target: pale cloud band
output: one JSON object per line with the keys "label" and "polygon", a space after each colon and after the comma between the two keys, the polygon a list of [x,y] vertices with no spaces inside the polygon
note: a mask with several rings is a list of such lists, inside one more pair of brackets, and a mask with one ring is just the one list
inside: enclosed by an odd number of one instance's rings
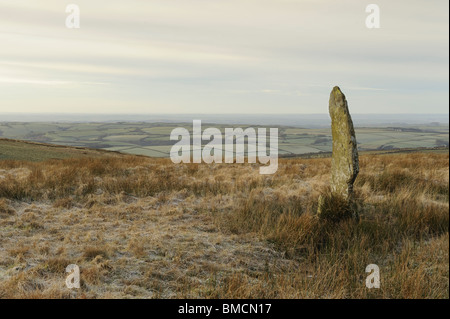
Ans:
{"label": "pale cloud band", "polygon": [[61,103],[66,112],[203,113],[327,113],[327,96],[333,85],[340,85],[348,96],[353,111],[359,113],[446,113],[448,101],[448,1],[376,1],[381,9],[381,29],[366,29],[366,3],[356,0],[333,1],[291,0],[253,0],[113,1],[73,1],[81,8],[81,29],[65,28],[65,3],[57,0],[37,1],[3,0],[0,5],[0,111],[47,112],[61,111]]}

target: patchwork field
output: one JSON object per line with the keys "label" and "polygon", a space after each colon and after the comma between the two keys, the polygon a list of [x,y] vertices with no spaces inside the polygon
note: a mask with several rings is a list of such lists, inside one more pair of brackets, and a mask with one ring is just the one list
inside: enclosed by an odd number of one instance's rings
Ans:
{"label": "patchwork field", "polygon": [[[132,154],[144,155],[154,157],[168,157],[171,147],[175,142],[169,140],[171,131],[177,127],[184,127],[192,133],[192,124],[180,123],[139,123],[133,122],[111,123],[23,123],[15,122],[5,123],[0,122],[0,137],[55,144],[70,146],[95,148]],[[356,129],[359,150],[388,150],[402,148],[418,148],[449,147],[449,125],[429,125],[431,126],[397,127],[384,127],[380,128],[364,127]],[[312,129],[293,127],[279,126],[279,156],[288,156],[331,151],[331,131],[327,129]],[[223,132],[225,128],[234,126],[203,123],[202,128],[217,127]],[[237,125],[236,127],[246,128],[246,126]]]}

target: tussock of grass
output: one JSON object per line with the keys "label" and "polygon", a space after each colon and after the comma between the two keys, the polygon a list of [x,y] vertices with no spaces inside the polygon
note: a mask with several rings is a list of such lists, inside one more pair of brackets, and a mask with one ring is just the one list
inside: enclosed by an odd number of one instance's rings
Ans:
{"label": "tussock of grass", "polygon": [[6,217],[15,213],[15,210],[9,206],[9,201],[3,198],[1,199],[0,200],[0,219],[2,216]]}
{"label": "tussock of grass", "polygon": [[351,201],[336,194],[327,189],[327,191],[322,193],[321,197],[319,199],[319,205],[321,209],[318,217],[324,222],[328,222],[335,223],[350,219],[353,217],[358,217],[355,200],[353,198]]}
{"label": "tussock of grass", "polygon": [[87,259],[92,260],[99,256],[101,257],[108,258],[108,249],[105,247],[91,246],[87,246],[89,247],[85,247],[83,251],[83,257]]}

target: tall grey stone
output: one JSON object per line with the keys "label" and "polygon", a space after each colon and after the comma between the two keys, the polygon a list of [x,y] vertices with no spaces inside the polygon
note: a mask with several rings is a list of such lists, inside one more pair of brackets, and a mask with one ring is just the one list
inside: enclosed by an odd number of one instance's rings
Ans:
{"label": "tall grey stone", "polygon": [[351,201],[353,193],[353,184],[359,172],[359,162],[356,137],[352,120],[348,107],[345,95],[342,92],[339,87],[335,86],[330,94],[329,105],[329,113],[331,118],[332,138],[332,157],[331,180],[331,189],[333,193]]}

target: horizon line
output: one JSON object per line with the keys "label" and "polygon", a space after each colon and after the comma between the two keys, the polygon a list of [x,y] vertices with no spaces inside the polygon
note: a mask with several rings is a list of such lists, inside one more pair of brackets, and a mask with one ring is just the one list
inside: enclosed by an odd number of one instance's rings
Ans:
{"label": "horizon line", "polygon": [[[95,113],[73,112],[9,112],[0,112],[0,114],[29,115],[68,115],[72,114],[81,115],[254,115],[252,116],[270,115],[329,115],[329,113],[256,113],[258,114],[252,113],[162,113],[158,112],[146,113],[131,112],[125,113],[114,112],[110,113],[102,112]],[[424,113],[426,112],[418,113],[415,112],[411,113],[362,113],[354,112],[353,115],[450,115],[450,113]]]}

